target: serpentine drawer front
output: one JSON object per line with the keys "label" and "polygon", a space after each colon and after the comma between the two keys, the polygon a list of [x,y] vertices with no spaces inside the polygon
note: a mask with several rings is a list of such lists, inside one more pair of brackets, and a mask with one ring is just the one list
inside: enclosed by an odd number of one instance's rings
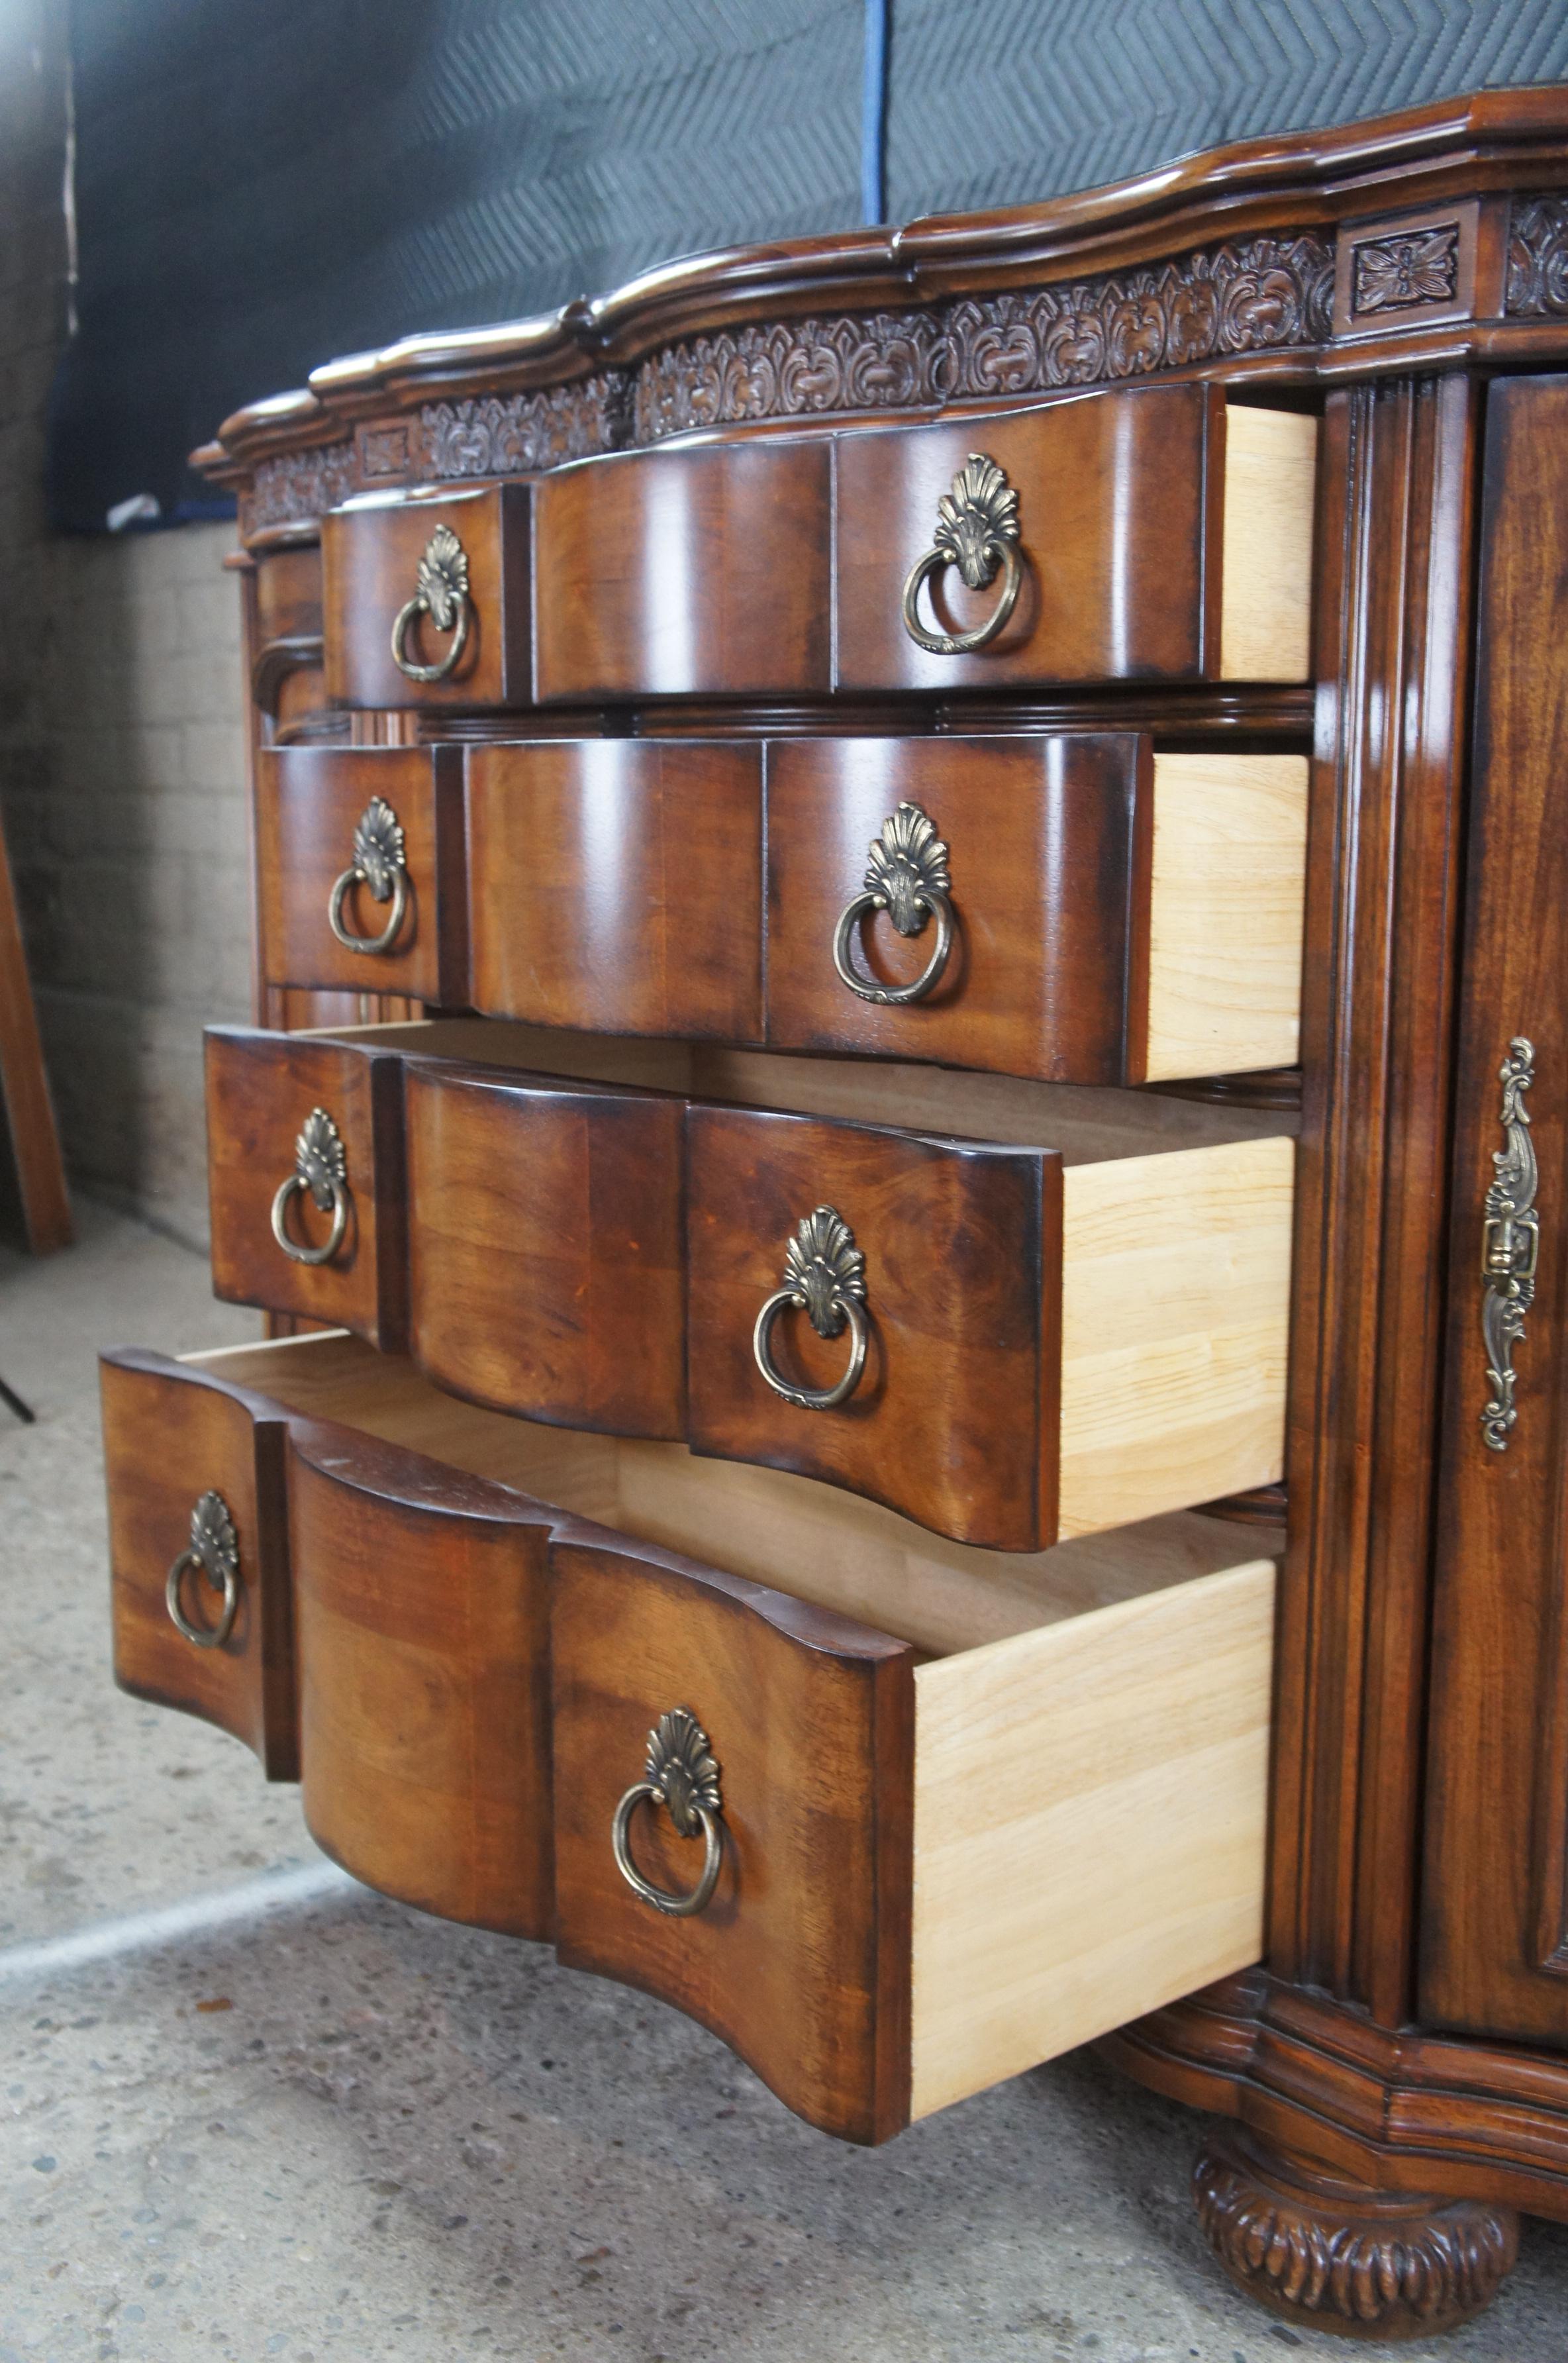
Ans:
{"label": "serpentine drawer front", "polygon": [[1144,735],[1031,733],[951,738],[817,738],[763,741],[620,739],[522,742],[470,748],[466,756],[474,1006],[543,1025],[895,1055],[1071,1082],[1136,1082],[1292,1064],[1297,1054],[1308,763],[1303,756],[1156,753]]}
{"label": "serpentine drawer front", "polygon": [[389,993],[554,1027],[892,1055],[1070,1082],[1141,1082],[1292,1064],[1297,1054],[1308,767],[1304,756],[1155,752],[1147,735],[1031,734],[773,740],[569,739],[423,749],[284,747],[258,754],[258,845],[263,974],[271,986]]}
{"label": "serpentine drawer front", "polygon": [[329,703],[381,708],[522,704],[530,697],[529,487],[522,483],[467,490],[360,497],[324,516],[321,534],[325,686]]}
{"label": "serpentine drawer front", "polygon": [[[721,2034],[795,2110],[825,2130],[867,2142],[1256,1959],[1262,1929],[1275,1532],[1187,1514],[1002,1563],[789,1476],[696,1460],[679,1446],[621,1441],[513,1421],[452,1401],[401,1361],[335,1334],[169,1362],[145,1354],[105,1358],[115,1524],[116,1670],[126,1685],[237,1725],[252,1668],[254,1594],[295,1605],[296,1662],[276,1659],[282,1697],[297,1673],[302,1800],[313,1833],[357,1875],[424,1908],[519,1935],[554,1935],[563,1959],[656,1991]],[[217,1648],[189,1640],[162,1608],[165,1571],[187,1543],[190,1491],[230,1487],[240,1613]],[[276,1439],[265,1576],[241,1461],[261,1436]]]}
{"label": "serpentine drawer front", "polygon": [[473,1006],[491,1014],[562,1027],[753,1042],[762,1039],[762,746],[757,742],[620,738],[506,742],[466,750]]}
{"label": "serpentine drawer front", "polygon": [[465,1006],[469,997],[461,752],[450,747],[358,749],[294,746],[258,750],[256,795],[259,937],[262,975],[271,985],[403,994],[434,1005]]}
{"label": "serpentine drawer front", "polygon": [[1308,416],[1228,403],[1219,387],[1188,383],[1099,393],[961,422],[846,433],[836,439],[836,688],[925,690],[1143,680],[1301,682],[1308,678],[1316,424]]}
{"label": "serpentine drawer front", "polygon": [[778,1048],[874,1052],[1075,1083],[1143,1082],[1294,1063],[1298,1050],[1308,765],[1304,757],[1155,753],[1145,736],[1103,734],[780,740],[767,747],[767,1041]]}
{"label": "serpentine drawer front", "polygon": [[123,1689],[210,1721],[249,1745],[272,1780],[298,1779],[298,1744],[284,1467],[287,1431],[281,1408],[248,1391],[149,1354],[127,1349],[101,1359],[102,1402],[109,1517],[115,1676]]}
{"label": "serpentine drawer front", "polygon": [[1229,404],[1218,387],[1187,384],[1110,389],[951,423],[638,449],[586,459],[533,480],[468,492],[359,497],[323,520],[324,629],[327,698],[354,705],[484,706],[1080,682],[1307,679],[1316,422],[1307,416]]}
{"label": "serpentine drawer front", "polygon": [[[639,1056],[677,1047],[623,1045],[605,1082],[541,1076],[410,1051],[494,1037],[492,1057],[539,1037],[469,1023],[311,1038],[215,1028],[209,1036],[215,1285],[220,1294],[335,1319],[385,1345],[405,1337],[418,1364],[458,1394],[534,1418],[652,1437],[831,1480],[961,1540],[1014,1551],[1270,1483],[1281,1474],[1294,1147],[1285,1137],[1233,1137],[1150,1154],[1143,1106],[1095,1105],[1089,1127],[1044,1086],[1004,1085],[983,1137],[689,1098],[633,1082]],[[714,1077],[731,1096],[833,1087],[809,1063],[762,1059]]]}

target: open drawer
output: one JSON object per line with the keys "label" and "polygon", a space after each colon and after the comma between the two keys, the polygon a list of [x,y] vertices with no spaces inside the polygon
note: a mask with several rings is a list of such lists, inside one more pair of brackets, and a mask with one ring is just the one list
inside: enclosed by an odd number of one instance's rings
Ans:
{"label": "open drawer", "polygon": [[[623,1436],[684,1440],[699,1450],[829,1480],[963,1542],[1017,1551],[1271,1484],[1282,1475],[1295,1146],[1283,1129],[1257,1137],[1254,1114],[1192,1108],[1181,1133],[1164,1128],[1162,1104],[1124,1093],[647,1042],[614,1043],[480,1020],[311,1037],[212,1028],[208,1039],[214,1281],[218,1293],[348,1326],[485,1407]],[[574,1059],[580,1072],[529,1071],[533,1056]],[[690,1097],[653,1079],[678,1075],[704,1089]],[[892,1122],[845,1119],[850,1098]]]}
{"label": "open drawer", "polygon": [[[171,1472],[164,1516],[144,1502],[141,1523],[172,1556],[200,1454],[181,1456],[209,1397],[290,1427],[285,1479],[304,1813],[321,1843],[369,1881],[452,1916],[555,1937],[563,1959],[661,1994],[724,2037],[793,2109],[825,2130],[867,2142],[1253,1961],[1261,1950],[1275,1531],[1187,1513],[1009,1559],[933,1537],[883,1509],[784,1473],[696,1459],[681,1447],[535,1426],[456,1402],[400,1361],[339,1333],[200,1356],[186,1363],[111,1357],[106,1393],[116,1488],[129,1481],[114,1433],[132,1387],[156,1387]],[[180,1685],[146,1673],[137,1686],[178,1702]],[[171,1663],[200,1653],[170,1625]]]}

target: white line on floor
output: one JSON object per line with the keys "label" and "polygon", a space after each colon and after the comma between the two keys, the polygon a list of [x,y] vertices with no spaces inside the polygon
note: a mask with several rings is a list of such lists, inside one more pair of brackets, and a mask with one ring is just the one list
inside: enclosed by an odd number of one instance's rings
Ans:
{"label": "white line on floor", "polygon": [[259,1918],[282,1909],[295,1908],[332,1893],[359,1890],[359,1883],[332,1862],[321,1861],[285,1871],[266,1873],[226,1889],[97,1923],[59,1937],[0,1948],[0,1986],[176,1943]]}

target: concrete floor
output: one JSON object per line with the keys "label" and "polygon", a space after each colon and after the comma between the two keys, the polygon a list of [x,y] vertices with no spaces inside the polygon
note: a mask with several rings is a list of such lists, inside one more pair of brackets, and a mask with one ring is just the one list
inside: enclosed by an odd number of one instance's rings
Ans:
{"label": "concrete floor", "polygon": [[[642,1996],[558,1969],[548,1951],[455,1928],[381,1901],[325,1866],[304,1835],[291,1790],[267,1790],[248,1753],[207,1727],[125,1699],[110,1686],[93,1348],[117,1340],[177,1350],[255,1335],[256,1318],[213,1305],[201,1260],[133,1224],[86,1206],[81,1245],[46,1265],[0,1259],[0,1372],[35,1403],[37,1427],[0,1426],[0,2358],[580,2358],[580,2363],[991,2363],[1269,2362],[1287,2350],[1349,2358],[1345,2344],[1286,2329],[1231,2290],[1205,2253],[1185,2191],[1198,2123],[1076,2056],[959,2106],[870,2154],[833,2143],[797,2122],[705,2033]],[[1522,2265],[1487,2317],[1444,2341],[1360,2352],[1562,2363],[1568,2347],[1568,2231],[1529,2223]],[[182,1923],[143,1917],[194,1902]]]}

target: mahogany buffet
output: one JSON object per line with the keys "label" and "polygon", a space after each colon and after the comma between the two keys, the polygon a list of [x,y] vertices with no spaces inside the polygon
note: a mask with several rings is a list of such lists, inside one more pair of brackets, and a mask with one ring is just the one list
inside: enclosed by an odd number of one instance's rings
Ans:
{"label": "mahogany buffet", "polygon": [[1558,1477],[1568,1444],[1568,831],[1554,803],[1568,722],[1568,91],[1540,88],[1214,153],[1136,183],[1038,207],[712,255],[543,319],[360,355],[230,419],[197,464],[237,493],[252,706],[257,1024],[208,1037],[213,1262],[218,1294],[271,1315],[267,1343],[177,1360],[125,1349],[104,1358],[117,1680],[245,1739],[355,1875],[429,1912],[536,1940],[699,2017],[812,2125],[866,2144],[1081,2042],[1218,2121],[1196,2169],[1197,2207],[1225,2269],[1298,2323],[1389,2338],[1455,2324],[1487,2302],[1515,2258],[1519,2210],[1568,2218],[1568,1607]]}

